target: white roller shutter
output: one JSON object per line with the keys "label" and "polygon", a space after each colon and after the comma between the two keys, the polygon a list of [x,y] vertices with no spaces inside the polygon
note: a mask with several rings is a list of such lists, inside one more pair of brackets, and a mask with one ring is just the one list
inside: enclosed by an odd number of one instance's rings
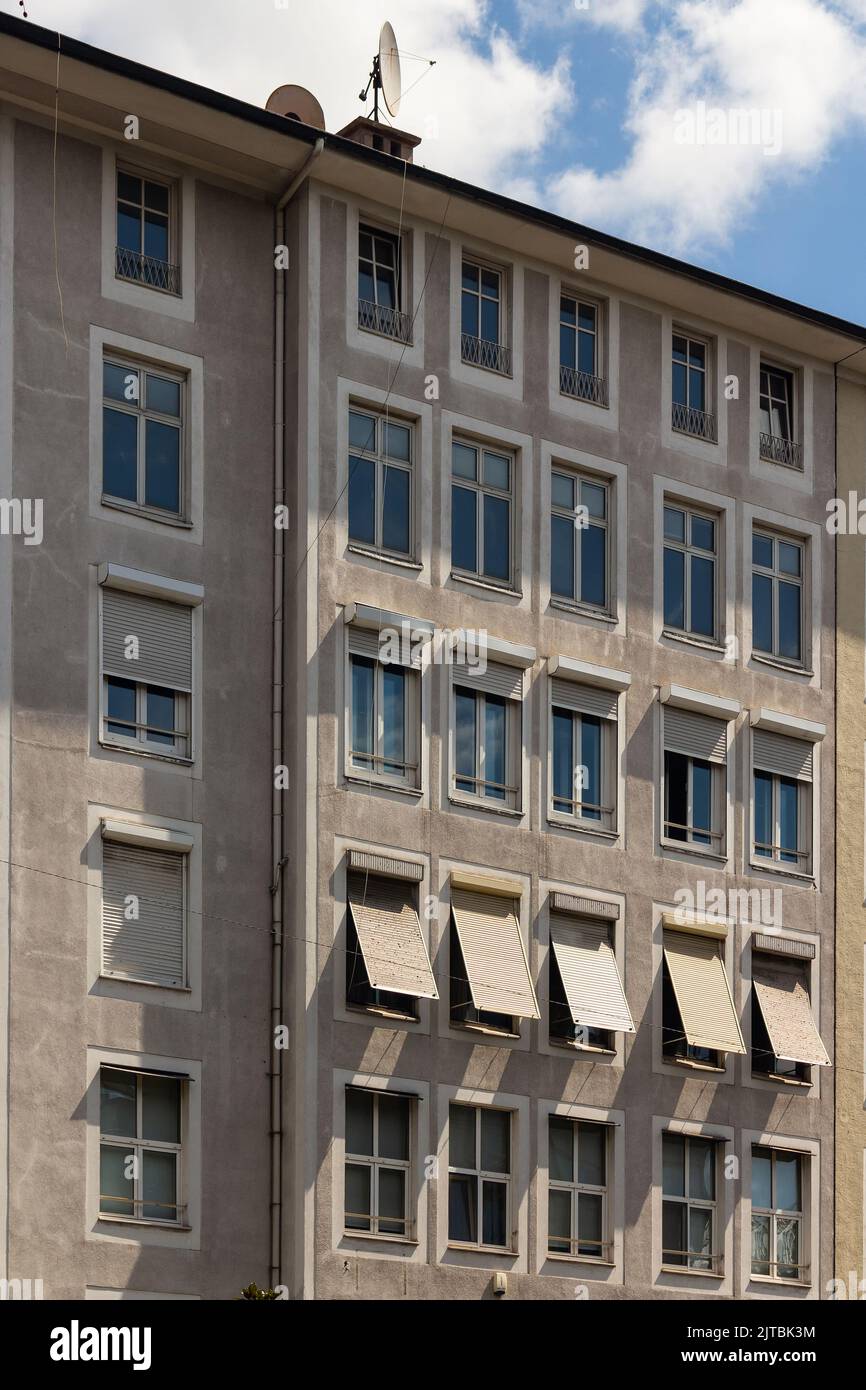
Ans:
{"label": "white roller shutter", "polygon": [[582,921],[551,913],[550,922],[550,938],[568,1004],[575,1024],[617,1031],[635,1032],[634,1026],[610,940],[610,928],[603,922]]}
{"label": "white roller shutter", "polygon": [[185,854],[137,847],[105,840],[103,845],[102,916],[102,972],[107,975],[176,987],[185,986]]}
{"label": "white roller shutter", "polygon": [[414,891],[404,882],[353,872],[349,877],[347,895],[369,982],[372,987],[414,997],[437,998],[438,994],[414,902]]}
{"label": "white roller shutter", "polygon": [[453,681],[455,685],[466,686],[475,690],[513,700],[521,700],[523,690],[523,668],[502,663],[487,661],[485,670],[470,665],[456,662],[453,667]]}
{"label": "white roller shutter", "polygon": [[617,714],[618,691],[579,683],[554,677],[551,682],[551,691],[552,703],[556,706],[610,720],[616,720]]}
{"label": "white roller shutter", "polygon": [[[107,587],[102,592],[102,674],[189,693],[192,688],[192,609],[188,606]],[[137,659],[126,658],[130,636],[137,639]]]}
{"label": "white roller shutter", "polygon": [[473,1003],[477,1009],[524,1018],[539,1018],[539,1013],[522,939],[514,900],[494,894],[472,892],[452,886],[451,904]]}
{"label": "white roller shutter", "polygon": [[684,1034],[689,1045],[719,1051],[745,1054],[745,1049],[719,945],[714,939],[689,934],[665,932],[664,953],[680,1014]]}
{"label": "white roller shutter", "polygon": [[664,712],[664,744],[666,750],[683,754],[696,759],[722,764],[726,759],[727,726],[725,721],[673,706],[666,706]]}
{"label": "white roller shutter", "polygon": [[811,781],[813,777],[813,745],[810,741],[790,737],[762,729],[753,729],[753,761],[755,768],[798,780]]}

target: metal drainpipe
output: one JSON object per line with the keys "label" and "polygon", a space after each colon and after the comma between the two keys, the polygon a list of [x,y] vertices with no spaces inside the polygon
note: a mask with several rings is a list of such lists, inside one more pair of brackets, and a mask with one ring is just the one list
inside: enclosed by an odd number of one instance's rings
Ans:
{"label": "metal drainpipe", "polygon": [[[281,1224],[282,1220],[282,1049],[275,1048],[276,1030],[283,1022],[283,904],[282,871],[286,862],[283,805],[283,791],[277,787],[275,771],[272,775],[272,884],[271,1039],[270,1134],[271,1138],[270,1263],[270,1288],[282,1284]],[[285,531],[274,526],[273,580],[272,721],[273,769],[284,764],[283,734]],[[285,503],[285,447],[284,392],[286,271],[275,268],[274,349],[274,508]],[[281,196],[275,207],[275,245],[285,245],[285,209],[324,149],[324,139],[319,137],[308,157]]]}

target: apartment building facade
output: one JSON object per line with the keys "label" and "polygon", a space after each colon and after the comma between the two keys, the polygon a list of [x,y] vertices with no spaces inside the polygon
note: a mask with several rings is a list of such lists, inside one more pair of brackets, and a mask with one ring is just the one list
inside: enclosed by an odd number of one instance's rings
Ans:
{"label": "apartment building facade", "polygon": [[[836,454],[834,364],[858,345],[850,326],[429,172],[411,161],[415,138],[357,122],[337,137],[62,40],[56,201],[77,219],[56,260],[44,201],[52,189],[56,38],[4,19],[2,302],[16,311],[3,358],[8,496],[47,498],[43,545],[4,544],[9,854],[9,1270],[38,1276],[49,1249],[58,1295],[230,1297],[252,1277],[300,1298],[820,1298],[834,1272],[835,550],[825,524]],[[56,439],[70,472],[63,505],[49,505]],[[41,700],[49,654],[64,673],[51,704]],[[45,1095],[46,1034],[62,1020]],[[138,931],[129,896],[159,907]],[[46,613],[36,639],[21,612]]]}

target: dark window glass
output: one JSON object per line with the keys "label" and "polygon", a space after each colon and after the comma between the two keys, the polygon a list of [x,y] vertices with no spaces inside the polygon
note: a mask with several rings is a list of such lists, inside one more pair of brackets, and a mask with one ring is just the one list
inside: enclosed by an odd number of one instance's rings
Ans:
{"label": "dark window glass", "polygon": [[449,1240],[461,1242],[476,1243],[478,1239],[477,1222],[477,1178],[473,1176],[451,1174],[449,1180]]}
{"label": "dark window glass", "polygon": [[684,567],[685,557],[684,552],[674,550],[666,547],[664,551],[664,622],[666,626],[679,630],[685,630],[685,571]]}
{"label": "dark window glass", "polygon": [[472,794],[477,790],[474,780],[477,742],[476,721],[477,700],[474,692],[458,688],[455,693],[456,722],[455,749],[456,759],[457,789]]}
{"label": "dark window glass", "polygon": [[455,568],[474,573],[478,572],[477,539],[477,495],[474,491],[458,486],[452,486],[452,563]]}
{"label": "dark window glass", "polygon": [[480,336],[483,340],[494,343],[499,343],[500,339],[499,323],[500,319],[499,305],[498,300],[483,298],[481,302],[481,329]]}
{"label": "dark window glass", "polygon": [[180,510],[180,430],[176,427],[149,418],[145,422],[145,505],[176,513]]}
{"label": "dark window glass", "polygon": [[144,237],[144,254],[155,259],[167,262],[169,258],[169,246],[168,221],[166,217],[148,210],[145,214]]}
{"label": "dark window glass", "polygon": [[408,555],[410,548],[410,517],[409,512],[410,476],[407,470],[385,466],[384,474],[383,548]]}
{"label": "dark window glass", "polygon": [[781,777],[779,781],[779,806],[781,861],[795,865],[799,862],[796,852],[799,846],[798,821],[799,786],[797,780]]}
{"label": "dark window glass", "polygon": [[571,801],[575,797],[574,784],[573,741],[572,733],[574,716],[569,712],[554,707],[553,714],[553,761],[554,811],[570,815],[576,810]]}
{"label": "dark window glass", "polygon": [[581,764],[585,769],[585,784],[582,794],[582,799],[586,804],[581,808],[584,818],[599,821],[601,817],[600,805],[601,801],[601,743],[602,737],[601,720],[593,716],[581,715]]}
{"label": "dark window glass", "polygon": [[[126,680],[110,677],[107,682],[107,732],[111,734],[132,737],[136,736],[135,722],[136,718],[136,687],[134,683]],[[112,719],[122,721],[122,723],[111,723]]]}
{"label": "dark window glass", "polygon": [[603,607],[606,603],[606,565],[605,561],[606,533],[604,528],[591,525],[582,532],[581,541],[581,598],[583,602]]}
{"label": "dark window glass", "polygon": [[763,857],[772,857],[771,846],[774,840],[773,827],[773,780],[771,774],[757,770],[754,775],[755,827],[756,855]]}
{"label": "dark window glass", "polygon": [[[710,764],[699,760],[692,760],[692,823],[696,831],[701,830],[709,831],[712,827],[712,769]],[[695,843],[711,845],[713,840],[710,834],[696,834],[692,838]]]}
{"label": "dark window glass", "polygon": [[133,502],[137,501],[137,478],[138,474],[137,451],[138,421],[135,415],[103,407],[103,490],[105,495]]}
{"label": "dark window glass", "polygon": [[403,668],[389,666],[383,669],[383,755],[386,760],[383,765],[384,773],[401,777],[405,773],[406,751],[405,731],[406,717],[406,674]]}
{"label": "dark window glass", "polygon": [[[504,800],[506,796],[504,785],[506,781],[506,725],[507,715],[505,699],[487,694],[485,701],[485,780],[487,784],[484,789],[485,796],[494,799]],[[492,787],[490,783],[500,784]]]}
{"label": "dark window glass", "polygon": [[688,820],[688,759],[685,755],[671,751],[665,751],[665,770],[666,834],[668,838],[685,841],[689,838],[686,828]]}
{"label": "dark window glass", "polygon": [[551,518],[551,590],[553,594],[571,599],[575,598],[574,524],[572,519],[554,513]]}
{"label": "dark window glass", "polygon": [[148,742],[156,743],[168,746],[174,746],[175,738],[173,733],[155,732],[155,730],[173,730],[175,726],[175,691],[154,687],[146,687],[146,721],[149,727],[146,737]]}
{"label": "dark window glass", "polygon": [[373,723],[374,713],[374,693],[375,663],[370,659],[354,655],[351,659],[352,687],[352,760],[354,765],[373,771],[372,756],[375,750],[375,739]]}
{"label": "dark window glass", "polygon": [[715,566],[712,560],[694,554],[690,556],[691,565],[691,597],[690,632],[712,638],[715,631],[714,597]]}
{"label": "dark window glass", "polygon": [[485,1179],[483,1183],[482,1199],[483,1207],[483,1244],[503,1247],[507,1245],[507,1185]]}
{"label": "dark window glass", "polygon": [[779,585],[779,655],[790,660],[801,661],[801,613],[800,602],[801,590],[799,585],[792,585],[780,580]]}
{"label": "dark window glass", "polygon": [[349,465],[349,536],[351,540],[364,544],[375,545],[375,464],[372,459],[350,456]]}
{"label": "dark window glass", "polygon": [[484,498],[484,576],[508,582],[510,576],[510,502],[506,499],[486,494]]}
{"label": "dark window glass", "polygon": [[756,650],[768,653],[773,652],[773,607],[772,582],[769,577],[761,574],[753,573],[752,586],[752,634],[753,646]]}

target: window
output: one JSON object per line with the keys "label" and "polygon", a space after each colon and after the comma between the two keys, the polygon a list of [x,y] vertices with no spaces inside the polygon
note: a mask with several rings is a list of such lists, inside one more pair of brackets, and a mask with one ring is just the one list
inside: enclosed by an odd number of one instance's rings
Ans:
{"label": "window", "polygon": [[[348,1006],[403,1019],[416,1019],[418,998],[437,998],[437,991],[419,922],[416,883],[393,879],[366,869],[350,869],[347,875],[346,1001]],[[366,857],[350,851],[350,865]]]}
{"label": "window", "polygon": [[607,1174],[608,1170],[608,1128],[604,1125],[550,1115],[549,1123],[548,1251],[555,1253],[593,1259],[609,1259]]}
{"label": "window", "polygon": [[397,556],[408,557],[413,554],[413,430],[411,425],[387,415],[380,416],[352,408],[349,412],[349,541]]}
{"label": "window", "polygon": [[174,1225],[183,1224],[184,1208],[181,1201],[182,1109],[184,1077],[102,1066],[100,1070],[100,1214]]}
{"label": "window", "polygon": [[601,405],[607,405],[606,384],[602,377],[600,346],[600,307],[593,302],[583,301],[564,293],[560,298],[560,390],[562,394]]}
{"label": "window", "polygon": [[410,1216],[411,1136],[415,1100],[411,1097],[349,1087],[346,1091],[345,1190],[345,1229],[349,1232],[360,1232],[406,1239],[415,1236]]}
{"label": "window", "polygon": [[182,375],[167,368],[152,368],[120,359],[106,357],[103,362],[103,473],[102,484],[103,500],[123,504],[159,516],[182,517],[185,508],[184,451],[184,425],[186,382]]}
{"label": "window", "polygon": [[752,1245],[751,1272],[753,1276],[807,1283],[808,1265],[803,1262],[803,1208],[804,1160],[802,1154],[753,1145],[751,1190],[752,1222]]}
{"label": "window", "polygon": [[795,469],[802,469],[802,450],[795,438],[794,415],[794,374],[788,370],[762,363],[760,369],[760,456],[765,460]]}
{"label": "window", "polygon": [[420,734],[419,679],[417,668],[379,659],[379,632],[352,628],[349,633],[350,736],[349,767],[354,774],[414,788],[420,786],[419,744]]}
{"label": "window", "polygon": [[452,883],[451,900],[452,917],[449,947],[450,1019],[452,1026],[515,1036],[519,1034],[519,1018],[538,1018],[539,1014],[518,918],[518,900],[504,894],[466,889]]}
{"label": "window", "polygon": [[726,1053],[746,1054],[727,976],[720,939],[697,932],[682,932],[665,929],[663,936],[662,981],[662,1055],[664,1060],[676,1063],[722,1069]]}
{"label": "window", "polygon": [[803,544],[787,537],[756,530],[752,534],[752,644],[754,651],[797,665],[803,665],[803,585],[805,548]]}
{"label": "window", "polygon": [[670,1267],[719,1272],[720,1258],[716,1250],[716,1142],[709,1139],[666,1132],[662,1134],[663,1162],[662,1264]]}
{"label": "window", "polygon": [[511,1248],[510,1219],[511,1133],[511,1112],[451,1103],[449,1110],[449,1214],[448,1237],[450,1242],[505,1249]]}
{"label": "window", "polygon": [[602,919],[583,916],[578,909],[588,910],[591,903],[555,892],[551,898],[549,968],[549,1038],[551,1043],[614,1052],[616,1031],[635,1031],[614,953],[612,924]]}
{"label": "window", "polygon": [[361,224],[359,228],[358,272],[358,321],[361,328],[404,342],[410,339],[411,325],[409,316],[402,312],[402,242],[398,235]]}
{"label": "window", "polygon": [[[818,1032],[810,999],[810,973],[807,962],[778,950],[756,950],[753,946],[751,1015],[752,1035],[752,1071],[754,1075],[806,1084],[810,1083],[812,1066],[829,1065],[829,1057]],[[756,940],[762,945],[785,946],[794,950],[793,944],[774,937],[770,944],[760,934]]]}
{"label": "window", "polygon": [[663,604],[665,629],[714,641],[717,636],[717,548],[718,518],[673,504],[664,504]]}
{"label": "window", "polygon": [[175,295],[180,295],[180,266],[176,263],[175,190],[174,184],[118,168],[117,172],[116,193],[116,255],[115,272],[118,278],[135,281]]}
{"label": "window", "polygon": [[523,688],[522,670],[502,663],[487,661],[486,672],[457,662],[453,668],[454,750],[452,778],[452,791],[460,798],[470,797],[480,802],[519,811],[521,796],[521,707]]}
{"label": "window", "polygon": [[504,278],[501,270],[481,265],[464,259],[462,265],[461,318],[461,357],[464,362],[506,375],[511,375],[511,353],[505,344],[504,323]]}
{"label": "window", "polygon": [[512,508],[514,459],[512,455],[454,440],[452,447],[452,567],[456,571],[508,585],[512,582]]}
{"label": "window", "polygon": [[187,985],[187,870],[192,842],[177,850],[148,848],[111,839],[112,829],[103,822],[102,895],[102,949],[101,972],[105,976],[178,989]]}
{"label": "window", "polygon": [[757,862],[786,868],[792,872],[811,873],[813,745],[809,742],[757,728],[753,730],[754,828],[754,857]]}
{"label": "window", "polygon": [[102,742],[165,757],[188,759],[192,757],[191,708],[193,649],[192,640],[192,607],[111,587],[102,588]]}
{"label": "window", "polygon": [[708,342],[675,332],[672,339],[672,425],[674,430],[716,443],[716,420],[709,408],[708,366],[710,353]]}
{"label": "window", "polygon": [[725,768],[727,753],[727,727],[725,721],[666,704],[663,711],[664,727],[664,811],[663,840],[720,854],[724,853],[725,785]]}
{"label": "window", "polygon": [[609,608],[608,585],[609,559],[608,521],[610,488],[605,483],[553,469],[551,479],[551,595],[603,611]]}
{"label": "window", "polygon": [[552,764],[552,791],[551,808],[554,815],[567,817],[589,828],[614,830],[616,822],[616,784],[615,765],[618,697],[615,691],[583,685],[569,680],[553,678],[551,682]]}

